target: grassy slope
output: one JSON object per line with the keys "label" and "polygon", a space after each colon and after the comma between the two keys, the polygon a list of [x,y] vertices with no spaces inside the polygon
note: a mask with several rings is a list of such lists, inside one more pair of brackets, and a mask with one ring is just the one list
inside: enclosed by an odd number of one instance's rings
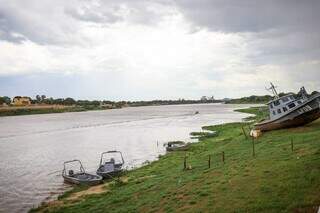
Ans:
{"label": "grassy slope", "polygon": [[[246,140],[241,129],[242,124],[236,123],[206,127],[206,129],[219,131],[219,137],[205,138],[201,143],[193,144],[191,150],[187,152],[177,152],[168,154],[157,161],[127,174],[128,182],[120,185],[108,186],[108,192],[96,195],[91,195],[77,201],[69,201],[65,199],[73,193],[69,193],[61,198],[65,205],[53,205],[49,207],[43,206],[36,210],[59,212],[173,212],[177,211],[194,212],[286,212],[301,209],[306,210],[320,204],[320,198],[319,194],[320,188],[320,120],[303,127],[292,129],[275,131],[266,133],[255,144],[256,158],[252,157],[252,145],[251,140]],[[183,159],[186,153],[188,157],[188,163],[192,166],[191,170],[183,171]],[[257,119],[261,119],[264,114],[255,108],[240,111],[258,114]],[[207,161],[209,154],[213,155],[211,168],[208,170]],[[291,152],[290,138],[294,138],[294,153]],[[225,163],[221,163],[221,154],[224,150],[226,159]],[[76,191],[81,189],[75,187]]]}
{"label": "grassy slope", "polygon": [[97,106],[72,106],[74,107],[56,108],[22,108],[24,107],[18,108],[5,110],[0,108],[0,117],[3,116],[13,116],[22,115],[41,114],[59,113],[70,112],[78,112],[96,110],[107,110],[108,108]]}
{"label": "grassy slope", "polygon": [[58,109],[52,108],[37,108],[33,109],[27,108],[29,109],[24,108],[11,110],[0,110],[0,117],[3,116],[13,116],[22,115],[41,114],[57,113],[70,112],[74,112],[85,111],[85,109],[80,107],[71,107],[67,108],[56,108]]}

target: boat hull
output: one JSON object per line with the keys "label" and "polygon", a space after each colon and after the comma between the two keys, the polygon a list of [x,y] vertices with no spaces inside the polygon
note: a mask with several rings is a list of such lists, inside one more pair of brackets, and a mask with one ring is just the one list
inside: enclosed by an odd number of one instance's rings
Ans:
{"label": "boat hull", "polygon": [[287,114],[275,120],[271,120],[262,122],[257,124],[255,124],[255,130],[266,131],[274,130],[278,129],[295,127],[304,125],[309,123],[320,118],[320,97],[318,96],[313,98],[309,101],[303,104]]}
{"label": "boat hull", "polygon": [[91,179],[80,179],[72,177],[65,175],[63,175],[64,182],[66,183],[80,185],[88,185],[92,186],[97,185],[101,183],[102,183],[102,177],[96,175],[86,174],[91,176]]}
{"label": "boat hull", "polygon": [[186,151],[190,148],[190,144],[189,143],[182,146],[176,147],[166,147],[166,151],[170,152],[175,151]]}
{"label": "boat hull", "polygon": [[113,178],[114,177],[119,176],[122,172],[123,171],[121,168],[120,170],[116,170],[111,172],[107,172],[97,171],[97,175],[101,176],[105,179]]}

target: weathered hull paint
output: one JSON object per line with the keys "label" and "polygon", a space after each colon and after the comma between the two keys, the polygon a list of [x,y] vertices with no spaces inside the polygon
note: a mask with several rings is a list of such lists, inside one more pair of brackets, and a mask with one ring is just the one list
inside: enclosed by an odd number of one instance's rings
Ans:
{"label": "weathered hull paint", "polygon": [[319,95],[307,102],[303,104],[287,114],[275,120],[270,120],[255,124],[255,130],[266,131],[274,130],[278,129],[295,127],[304,125],[309,123],[320,118],[320,99]]}

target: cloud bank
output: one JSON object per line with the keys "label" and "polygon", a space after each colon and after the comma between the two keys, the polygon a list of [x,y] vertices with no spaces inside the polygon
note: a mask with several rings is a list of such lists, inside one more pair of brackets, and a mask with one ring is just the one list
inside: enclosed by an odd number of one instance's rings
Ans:
{"label": "cloud bank", "polygon": [[44,0],[40,1],[0,0],[0,95],[33,95],[44,92],[49,96],[73,96],[80,98],[126,99],[127,100],[167,98],[198,98],[203,95],[214,95],[219,98],[228,97],[236,97],[253,94],[266,94],[264,87],[272,80],[283,91],[294,91],[304,84],[309,90],[320,90],[319,76],[320,58],[320,37],[318,25],[320,2],[315,0],[306,1],[290,0],[253,1],[209,0],[192,1],[188,0],[132,0],[86,0],[54,1]]}

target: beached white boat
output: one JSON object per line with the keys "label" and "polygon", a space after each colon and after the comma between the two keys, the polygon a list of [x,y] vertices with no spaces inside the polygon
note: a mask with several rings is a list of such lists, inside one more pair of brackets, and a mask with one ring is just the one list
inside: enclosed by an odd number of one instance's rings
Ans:
{"label": "beached white boat", "polygon": [[269,115],[270,119],[268,119],[256,124],[255,125],[254,130],[267,131],[284,128],[294,127],[304,125],[313,121],[320,117],[320,93],[316,92],[312,95],[308,95],[304,87],[302,87],[297,95],[291,94],[281,97],[280,98],[273,84],[271,82],[271,90],[273,91],[275,98],[267,104],[269,109]]}

